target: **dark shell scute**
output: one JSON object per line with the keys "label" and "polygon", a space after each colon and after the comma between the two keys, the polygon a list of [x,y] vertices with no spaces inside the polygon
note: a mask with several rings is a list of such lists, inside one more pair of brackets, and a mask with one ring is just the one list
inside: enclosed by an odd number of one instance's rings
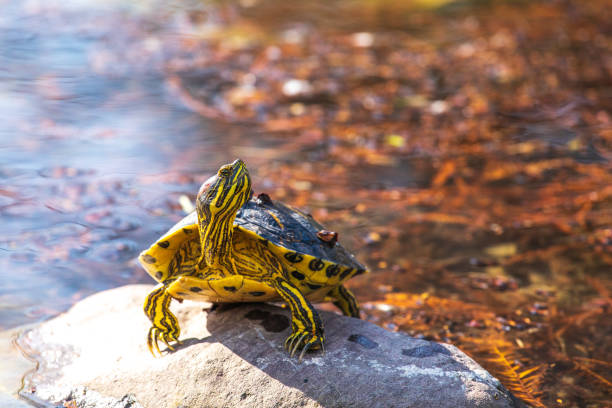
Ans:
{"label": "dark shell scute", "polygon": [[331,264],[333,265],[329,265],[326,270],[326,275],[329,279],[330,278],[339,274],[337,273],[340,273],[341,267],[335,264]]}
{"label": "dark shell scute", "polygon": [[315,258],[316,259],[312,259],[309,263],[309,268],[313,271],[318,271],[323,269],[325,265],[322,260]]}
{"label": "dark shell scute", "polygon": [[148,254],[144,254],[142,257],[142,260],[147,263],[149,264],[153,264],[157,262],[156,258]]}
{"label": "dark shell scute", "polygon": [[286,253],[284,256],[289,262],[294,263],[298,263],[302,261],[303,260],[303,256],[300,254],[296,252],[288,252],[290,253]]}
{"label": "dark shell scute", "polygon": [[346,268],[348,269],[344,270],[340,276],[341,279],[345,279],[353,270],[353,268]]}
{"label": "dark shell scute", "polygon": [[295,270],[291,272],[291,275],[295,278],[299,280],[303,280],[305,277],[305,275],[296,270]]}

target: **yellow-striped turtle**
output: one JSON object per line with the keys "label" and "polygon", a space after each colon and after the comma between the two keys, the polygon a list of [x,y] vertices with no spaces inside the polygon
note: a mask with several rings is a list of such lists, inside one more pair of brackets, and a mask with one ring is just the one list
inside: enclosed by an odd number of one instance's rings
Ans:
{"label": "yellow-striped turtle", "polygon": [[292,355],[301,348],[300,360],[306,351],[324,348],[324,333],[322,324],[310,301],[332,300],[346,316],[359,317],[359,310],[354,295],[341,284],[353,276],[366,272],[366,268],[355,260],[354,256],[336,242],[336,235],[327,231],[310,216],[283,204],[271,200],[264,194],[253,200],[250,177],[244,163],[239,159],[230,164],[222,166],[219,171],[202,185],[196,199],[196,210],[178,223],[149,248],[140,254],[139,261],[151,276],[160,283],[145,299],[144,310],[152,323],[147,339],[149,350],[160,352],[158,344],[160,340],[173,350],[171,342],[179,342],[180,329],[177,319],[168,308],[172,298],[208,301],[216,303],[237,302],[284,301],[291,309],[292,333],[284,343]]}

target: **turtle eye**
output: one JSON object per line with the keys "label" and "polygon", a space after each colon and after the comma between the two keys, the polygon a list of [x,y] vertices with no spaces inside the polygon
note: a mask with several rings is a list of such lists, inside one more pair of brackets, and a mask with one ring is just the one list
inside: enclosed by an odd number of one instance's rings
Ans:
{"label": "turtle eye", "polygon": [[231,169],[228,167],[224,167],[219,170],[219,175],[223,177],[228,177],[231,173]]}

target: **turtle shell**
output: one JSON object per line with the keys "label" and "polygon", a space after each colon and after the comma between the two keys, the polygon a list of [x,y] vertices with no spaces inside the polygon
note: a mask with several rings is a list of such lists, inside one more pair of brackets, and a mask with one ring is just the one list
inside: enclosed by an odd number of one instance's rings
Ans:
{"label": "turtle shell", "polygon": [[322,283],[331,279],[340,281],[355,275],[366,272],[365,266],[358,262],[353,255],[335,240],[326,241],[324,237],[327,232],[323,226],[314,220],[312,216],[278,201],[272,201],[265,195],[260,195],[257,199],[249,201],[238,211],[234,225],[250,232],[272,244],[270,247],[290,269],[295,269],[316,281]]}
{"label": "turtle shell", "polygon": [[141,253],[138,258],[139,261],[144,268],[153,278],[159,282],[165,281],[168,277],[168,273],[169,267],[176,253],[181,247],[185,241],[199,239],[198,233],[197,215],[195,211],[186,216],[176,224],[167,232],[163,235],[152,245]]}
{"label": "turtle shell", "polygon": [[[316,286],[314,285],[333,286],[339,284],[353,276],[366,272],[365,266],[358,262],[353,255],[333,239],[327,240],[324,227],[313,219],[310,215],[277,201],[270,200],[267,195],[261,194],[255,199],[251,199],[238,211],[234,222],[235,232],[241,232],[252,238],[266,241],[270,250],[278,256],[289,271],[292,280],[302,281],[304,285]],[[159,281],[165,281],[169,265],[175,254],[186,240],[198,239],[197,213],[192,212],[175,225],[147,250],[141,253],[139,260],[150,275]]]}

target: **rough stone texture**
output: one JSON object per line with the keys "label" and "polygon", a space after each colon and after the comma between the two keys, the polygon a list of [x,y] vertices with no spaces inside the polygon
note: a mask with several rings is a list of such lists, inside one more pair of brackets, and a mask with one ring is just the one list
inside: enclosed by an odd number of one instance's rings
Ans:
{"label": "rough stone texture", "polygon": [[97,406],[87,397],[108,399],[100,406],[111,407],[327,407],[507,407],[520,406],[497,380],[454,346],[429,342],[390,332],[367,322],[326,312],[321,313],[327,339],[325,356],[320,353],[308,354],[302,362],[289,358],[282,345],[290,330],[288,310],[264,304],[228,305],[209,313],[207,304],[186,302],[172,306],[181,324],[183,345],[175,352],[156,359],[150,355],[144,343],[149,324],[142,311],[142,301],[152,286],[136,285],[102,292],[80,302],[69,311],[22,336],[20,346],[40,360],[40,369],[28,379],[31,395],[58,403],[67,398],[75,398],[79,407]]}

